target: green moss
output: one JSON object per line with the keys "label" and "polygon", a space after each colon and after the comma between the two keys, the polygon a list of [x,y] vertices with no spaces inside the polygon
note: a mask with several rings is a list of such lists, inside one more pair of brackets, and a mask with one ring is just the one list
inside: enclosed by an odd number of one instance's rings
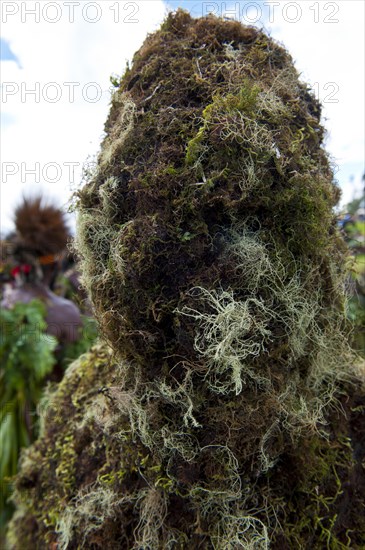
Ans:
{"label": "green moss", "polygon": [[[298,486],[295,500],[289,503],[285,531],[286,541],[291,546],[305,547],[309,542],[312,548],[344,549],[351,547],[353,539],[349,530],[342,532],[339,539],[338,524],[341,520],[341,508],[346,500],[342,480],[345,475],[350,479],[355,463],[352,454],[351,440],[339,434],[337,440],[325,443],[319,438],[311,440],[304,456],[303,467],[305,471]],[[303,510],[303,514],[299,517],[297,513],[298,508]]]}
{"label": "green moss", "polygon": [[[193,19],[180,9],[144,42],[114,95],[96,170],[79,194],[77,244],[83,263],[83,279],[91,297],[102,332],[113,350],[101,345],[72,365],[49,405],[42,435],[18,476],[16,500],[24,505],[11,525],[13,546],[57,544],[62,548],[258,548],[361,548],[365,525],[356,516],[363,489],[358,448],[360,437],[351,423],[361,415],[348,409],[360,405],[355,394],[363,373],[348,343],[348,329],[344,320],[345,250],[332,209],[339,196],[323,144],[319,104],[300,80],[287,51],[260,30],[212,17]],[[348,484],[355,496],[349,500]]]}

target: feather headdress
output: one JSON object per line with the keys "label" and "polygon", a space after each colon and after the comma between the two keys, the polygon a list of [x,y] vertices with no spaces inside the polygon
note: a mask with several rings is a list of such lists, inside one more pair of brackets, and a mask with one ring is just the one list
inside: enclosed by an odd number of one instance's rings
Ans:
{"label": "feather headdress", "polygon": [[15,241],[17,246],[24,251],[39,258],[50,258],[66,249],[70,234],[65,219],[64,213],[56,206],[48,201],[43,196],[39,195],[34,197],[23,197],[23,202],[15,209],[15,218],[16,236]]}

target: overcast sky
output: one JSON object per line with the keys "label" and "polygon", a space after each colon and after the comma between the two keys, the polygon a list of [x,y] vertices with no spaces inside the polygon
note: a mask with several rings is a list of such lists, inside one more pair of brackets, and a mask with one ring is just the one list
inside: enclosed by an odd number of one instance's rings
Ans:
{"label": "overcast sky", "polygon": [[364,171],[364,28],[364,2],[360,0],[279,2],[198,2],[194,0],[164,2],[160,0],[110,1],[89,2],[85,0],[48,2],[18,1],[2,1],[1,6],[1,173],[1,228],[3,233],[12,228],[12,213],[24,190],[46,189],[49,196],[66,206],[72,192],[80,183],[83,164],[96,155],[102,136],[110,98],[110,74],[123,74],[126,63],[140,46],[148,33],[157,29],[169,9],[182,6],[195,16],[204,15],[209,11],[264,28],[289,49],[304,80],[309,81],[324,104],[324,122],[328,131],[327,146],[338,169],[336,175],[343,191],[343,203],[348,202],[361,187],[361,177]]}

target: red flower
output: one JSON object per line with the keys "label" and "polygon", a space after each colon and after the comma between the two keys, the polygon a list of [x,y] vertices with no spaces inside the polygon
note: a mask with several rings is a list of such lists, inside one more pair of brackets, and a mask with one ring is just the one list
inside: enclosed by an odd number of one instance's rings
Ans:
{"label": "red flower", "polygon": [[18,266],[14,267],[11,271],[11,275],[14,277],[20,273],[20,266]]}
{"label": "red flower", "polygon": [[28,275],[31,271],[32,270],[32,266],[28,264],[22,264],[22,265],[14,267],[10,272],[13,278],[21,273]]}

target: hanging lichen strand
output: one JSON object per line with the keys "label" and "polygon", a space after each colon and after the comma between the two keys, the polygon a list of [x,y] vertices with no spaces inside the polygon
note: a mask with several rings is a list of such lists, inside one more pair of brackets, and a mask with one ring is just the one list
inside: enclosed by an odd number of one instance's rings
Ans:
{"label": "hanging lichen strand", "polygon": [[[17,484],[18,511],[8,536],[12,548],[105,549],[191,549],[360,548],[364,539],[364,518],[358,514],[362,485],[353,459],[348,424],[341,410],[341,401],[360,415],[361,406],[350,390],[352,380],[360,388],[360,374],[354,374],[355,359],[347,344],[343,292],[345,247],[337,230],[332,210],[339,196],[322,142],[319,103],[299,78],[288,52],[260,30],[212,17],[193,19],[181,10],[168,16],[160,30],[148,37],[115,92],[96,171],[80,194],[77,245],[83,259],[83,277],[104,334],[115,354],[100,348],[75,363],[50,402],[41,439],[25,455]],[[357,478],[350,502],[344,484]]]}

